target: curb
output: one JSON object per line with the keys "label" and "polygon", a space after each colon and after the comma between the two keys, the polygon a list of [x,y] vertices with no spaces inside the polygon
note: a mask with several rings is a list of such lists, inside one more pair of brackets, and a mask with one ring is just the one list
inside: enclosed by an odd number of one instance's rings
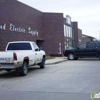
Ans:
{"label": "curb", "polygon": [[68,60],[64,60],[62,61],[58,61],[51,63],[47,63],[44,65],[52,65],[61,63],[66,61]]}

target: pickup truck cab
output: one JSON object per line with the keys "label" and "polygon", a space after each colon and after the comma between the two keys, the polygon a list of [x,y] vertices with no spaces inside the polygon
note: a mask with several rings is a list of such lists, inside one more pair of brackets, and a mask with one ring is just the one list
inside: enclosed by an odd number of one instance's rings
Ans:
{"label": "pickup truck cab", "polygon": [[5,70],[9,71],[14,70],[18,71],[20,75],[26,76],[28,72],[28,68],[29,66],[38,65],[41,67],[39,68],[45,68],[45,51],[39,49],[39,48],[36,44],[35,42],[29,41],[17,41],[13,42],[9,42],[6,47],[5,51],[1,51],[0,54],[0,70]]}
{"label": "pickup truck cab", "polygon": [[93,57],[98,58],[99,58],[100,61],[100,42],[85,42],[87,43],[83,43],[79,45],[79,46],[75,48],[69,49],[64,50],[63,55],[64,53],[64,56],[68,57],[68,60],[77,60],[79,58],[95,58]]}

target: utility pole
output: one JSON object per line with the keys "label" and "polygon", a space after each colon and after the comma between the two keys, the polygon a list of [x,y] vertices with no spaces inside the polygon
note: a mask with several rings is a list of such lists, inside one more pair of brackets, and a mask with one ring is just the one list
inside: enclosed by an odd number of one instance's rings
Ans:
{"label": "utility pole", "polygon": [[100,30],[98,31],[99,33],[99,42],[100,40]]}

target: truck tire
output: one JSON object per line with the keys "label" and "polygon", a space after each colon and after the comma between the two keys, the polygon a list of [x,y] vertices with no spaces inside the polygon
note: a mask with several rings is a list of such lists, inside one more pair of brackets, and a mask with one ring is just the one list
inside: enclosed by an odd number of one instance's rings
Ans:
{"label": "truck tire", "polygon": [[43,57],[42,60],[41,64],[40,62],[40,67],[41,69],[45,68],[45,57]]}
{"label": "truck tire", "polygon": [[75,58],[73,53],[69,53],[68,56],[68,60],[74,60]]}
{"label": "truck tire", "polygon": [[19,74],[22,76],[26,76],[28,72],[28,66],[27,62],[23,62],[23,64],[20,70]]}

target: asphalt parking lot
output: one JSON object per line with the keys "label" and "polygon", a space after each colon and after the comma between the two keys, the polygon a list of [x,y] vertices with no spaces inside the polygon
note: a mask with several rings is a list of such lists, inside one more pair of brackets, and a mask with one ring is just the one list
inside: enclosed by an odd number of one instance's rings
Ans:
{"label": "asphalt parking lot", "polygon": [[91,100],[91,93],[95,92],[98,93],[100,92],[100,76],[100,61],[97,59],[79,59],[81,60],[73,61],[67,61],[57,64],[50,65],[46,65],[45,69],[41,69],[37,66],[33,67],[30,68],[29,71],[28,75],[24,77],[19,76],[15,71],[9,72],[9,73],[5,71],[1,72],[0,73],[0,96],[2,99],[3,100],[12,100],[10,99],[19,100],[23,100],[21,99],[28,100],[69,100]]}

